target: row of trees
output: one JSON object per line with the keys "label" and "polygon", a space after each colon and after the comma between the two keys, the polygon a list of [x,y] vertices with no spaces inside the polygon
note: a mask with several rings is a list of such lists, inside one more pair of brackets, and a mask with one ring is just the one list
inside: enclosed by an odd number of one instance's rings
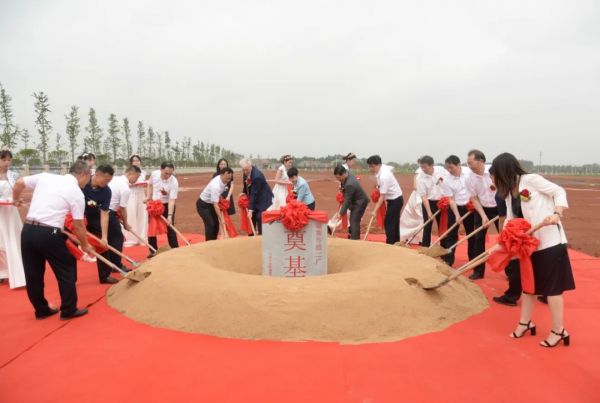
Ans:
{"label": "row of trees", "polygon": [[202,166],[213,165],[221,157],[234,161],[238,160],[241,156],[216,144],[206,143],[199,140],[193,143],[191,137],[175,138],[167,131],[158,130],[139,121],[133,131],[128,117],[120,119],[113,113],[109,114],[106,130],[102,128],[98,120],[95,109],[90,107],[87,113],[87,122],[82,136],[82,126],[79,107],[73,105],[65,116],[65,136],[58,131],[53,131],[54,127],[48,116],[51,112],[49,98],[44,92],[34,93],[35,126],[38,136],[35,142],[27,129],[15,124],[11,101],[12,99],[0,82],[0,145],[16,151],[20,142],[22,146],[15,156],[17,161],[34,165],[39,164],[59,165],[68,162],[73,162],[82,152],[91,152],[95,154],[99,163],[126,164],[131,154],[139,154],[144,160],[144,164],[157,164],[164,160],[174,161],[178,166]]}

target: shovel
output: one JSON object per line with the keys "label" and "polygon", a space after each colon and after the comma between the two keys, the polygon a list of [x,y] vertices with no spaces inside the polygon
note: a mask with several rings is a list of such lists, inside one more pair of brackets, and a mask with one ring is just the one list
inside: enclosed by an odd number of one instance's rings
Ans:
{"label": "shovel", "polygon": [[130,233],[136,238],[145,246],[149,249],[154,253],[156,253],[158,251],[150,245],[138,234],[132,230],[129,230]]}
{"label": "shovel", "polygon": [[366,241],[370,231],[373,221],[375,217],[376,216],[372,215],[370,220],[369,221],[365,235],[363,240]]}
{"label": "shovel", "polygon": [[456,221],[447,231],[440,236],[438,238],[432,245],[427,248],[426,247],[420,248],[419,253],[434,257],[442,256],[446,254],[446,249],[438,245],[442,240],[448,235],[462,222],[473,212],[469,211],[460,218],[460,222]]}
{"label": "shovel", "polygon": [[419,226],[413,233],[410,238],[409,238],[404,242],[397,242],[396,245],[401,246],[407,247],[414,238],[430,223],[434,220],[437,215],[442,211],[438,210],[426,221]]}
{"label": "shovel", "polygon": [[192,245],[190,243],[181,233],[175,226],[169,223],[167,219],[163,216],[161,215],[160,217],[176,234],[180,236],[182,240],[186,243],[187,247],[188,246]]}
{"label": "shovel", "polygon": [[444,256],[450,253],[457,247],[478,233],[492,224],[501,217],[497,216],[490,220],[485,224],[481,226],[453,245],[447,249],[439,248],[435,248],[424,254],[426,254],[431,257],[439,257]]}
{"label": "shovel", "polygon": [[[130,257],[121,252],[107,243],[106,246],[107,244],[108,249],[122,258],[126,259],[129,262],[135,267],[139,267],[140,265],[141,264]],[[87,235],[92,238],[99,242],[101,242],[101,241],[98,237],[93,234],[87,231]]]}

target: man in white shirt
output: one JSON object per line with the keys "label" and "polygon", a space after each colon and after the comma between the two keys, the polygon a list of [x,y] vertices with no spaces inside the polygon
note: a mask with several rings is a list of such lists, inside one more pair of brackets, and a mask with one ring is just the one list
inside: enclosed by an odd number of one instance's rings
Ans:
{"label": "man in white shirt", "polygon": [[373,209],[372,216],[375,217],[379,208],[383,203],[387,203],[387,208],[384,223],[387,244],[394,244],[400,241],[400,215],[404,201],[403,200],[402,191],[398,182],[392,172],[392,167],[386,165],[382,165],[382,161],[380,155],[374,155],[367,158],[367,163],[371,172],[375,174],[378,188],[380,193],[380,197]]}
{"label": "man in white shirt", "polygon": [[[486,159],[485,155],[480,150],[471,150],[468,154],[467,164],[472,172],[469,176],[466,182],[470,197],[476,212],[474,222],[474,228],[484,225],[490,220],[498,216],[498,206],[496,198],[496,189],[489,173],[489,167],[485,165]],[[486,228],[473,237],[473,248],[469,247],[469,259],[471,260],[485,251],[485,243],[487,230]],[[469,278],[475,280],[483,278],[485,271],[485,263],[475,268]],[[501,230],[496,221],[496,230]]]}
{"label": "man in white shirt", "polygon": [[[108,244],[121,252],[123,251],[124,237],[123,233],[121,229],[121,223],[126,231],[131,229],[128,223],[127,204],[128,206],[130,191],[130,184],[135,184],[141,173],[140,167],[131,165],[125,172],[123,176],[112,177],[114,178],[107,184],[111,191],[111,198],[109,208],[108,239]],[[121,256],[109,250],[108,258],[111,262],[125,271],[130,271],[122,263]]]}
{"label": "man in white shirt", "polygon": [[46,261],[49,263],[57,279],[61,298],[61,319],[68,319],[83,316],[88,312],[86,308],[77,309],[76,262],[65,245],[66,236],[62,232],[67,213],[71,213],[73,220],[73,230],[81,245],[83,251],[91,255],[96,250],[89,245],[83,223],[85,201],[81,190],[90,179],[90,170],[85,162],[77,161],[71,167],[68,174],[63,176],[44,173],[17,179],[13,189],[13,199],[16,205],[21,205],[20,195],[26,187],[34,190],[31,203],[21,234],[22,243],[21,247],[26,279],[27,294],[35,310],[35,317],[40,320],[58,313],[58,309],[50,307],[44,295],[44,276]]}
{"label": "man in white shirt", "polygon": [[[422,198],[422,204],[423,220],[426,221],[434,214],[438,211],[438,201],[443,197],[444,193],[443,187],[444,175],[437,171],[434,166],[434,159],[430,156],[426,155],[418,159],[418,162],[422,172],[417,175],[416,180],[417,194]],[[422,246],[427,247],[431,246],[431,238],[433,223],[431,222],[423,228]],[[440,216],[438,213],[436,220],[438,227],[440,223]]]}
{"label": "man in white shirt", "polygon": [[[178,182],[173,173],[175,169],[173,164],[169,162],[163,162],[159,170],[153,171],[148,182],[148,190],[147,194],[151,195],[152,200],[160,200],[164,207],[164,215],[170,225],[174,225],[175,221],[176,201],[178,193]],[[168,244],[172,248],[178,248],[177,234],[168,226],[167,231]],[[158,250],[157,238],[155,237],[148,237],[148,242],[154,249]],[[150,251],[149,258],[153,257],[156,254]]]}
{"label": "man in white shirt", "polygon": [[233,169],[226,167],[219,171],[219,175],[214,177],[202,191],[196,203],[197,211],[203,221],[205,229],[205,241],[217,240],[219,231],[224,225],[223,215],[219,207],[219,201],[228,184],[233,180]]}

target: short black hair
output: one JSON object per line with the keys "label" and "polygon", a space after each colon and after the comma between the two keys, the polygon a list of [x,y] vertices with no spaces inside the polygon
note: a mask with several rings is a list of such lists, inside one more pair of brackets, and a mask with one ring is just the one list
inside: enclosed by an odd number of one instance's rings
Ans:
{"label": "short black hair", "polygon": [[105,165],[100,165],[100,166],[96,168],[96,172],[98,172],[110,175],[111,176],[115,175],[114,174],[114,169],[111,165],[103,164]]}
{"label": "short black hair", "polygon": [[141,174],[141,170],[138,166],[132,165],[130,165],[126,170],[125,172],[128,173],[136,173]]}
{"label": "short black hair", "polygon": [[502,153],[493,159],[489,172],[493,177],[497,190],[498,195],[505,198],[510,194],[512,190],[518,187],[519,177],[528,173],[522,168],[520,163],[514,155],[509,153]]}
{"label": "short black hair", "polygon": [[430,166],[434,165],[434,160],[431,156],[427,155],[424,155],[418,159],[418,163],[421,164],[429,165]]}
{"label": "short black hair", "polygon": [[165,161],[161,163],[160,168],[161,169],[169,168],[174,169],[175,169],[174,164],[171,162],[170,162]]}
{"label": "short black hair", "polygon": [[137,154],[134,154],[130,156],[129,160],[130,164],[133,163],[134,158],[137,158],[141,163],[142,161],[141,157]]}
{"label": "short black hair", "polygon": [[90,169],[87,164],[83,159],[82,159],[75,161],[71,166],[68,173],[75,174],[88,174],[90,173]]}
{"label": "short black hair", "polygon": [[460,165],[461,162],[459,157],[455,155],[450,155],[450,156],[446,158],[445,163],[448,164],[456,165]]}
{"label": "short black hair", "polygon": [[10,150],[1,150],[0,153],[0,159],[4,159],[7,158],[7,157],[12,159],[13,157],[13,155]]}
{"label": "short black hair", "polygon": [[224,175],[222,174],[228,173],[232,174],[234,173],[232,169],[230,167],[226,167],[224,168],[219,171],[219,175]]}
{"label": "short black hair", "polygon": [[290,167],[292,168],[288,169],[287,174],[289,178],[293,177],[298,176],[298,169],[295,167]]}
{"label": "short black hair", "polygon": [[469,151],[467,155],[469,156],[474,155],[472,156],[476,159],[474,160],[486,162],[486,158],[484,154],[484,153],[479,150],[475,149],[473,149]]}
{"label": "short black hair", "polygon": [[368,157],[366,162],[367,162],[368,165],[381,165],[382,163],[381,157],[378,155],[373,155],[369,157]]}
{"label": "short black hair", "polygon": [[342,165],[337,165],[334,169],[334,175],[342,175],[346,173],[347,172],[346,168]]}

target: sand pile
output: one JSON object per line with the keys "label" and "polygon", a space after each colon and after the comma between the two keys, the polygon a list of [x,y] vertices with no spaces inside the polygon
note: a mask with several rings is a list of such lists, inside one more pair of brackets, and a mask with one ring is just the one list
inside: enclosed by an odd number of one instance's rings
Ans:
{"label": "sand pile", "polygon": [[335,341],[345,343],[361,343],[398,340],[408,337],[443,329],[487,308],[487,301],[478,286],[462,278],[434,292],[423,291],[418,285],[410,284],[404,278],[417,278],[423,283],[437,283],[449,273],[450,269],[438,261],[409,249],[377,243],[329,239],[329,275],[304,278],[273,278],[261,276],[261,238],[243,238],[208,242],[173,250],[159,255],[139,268],[153,273],[142,283],[119,282],[108,291],[108,303],[130,318],[154,326],[231,338],[296,341],[305,340]]}

